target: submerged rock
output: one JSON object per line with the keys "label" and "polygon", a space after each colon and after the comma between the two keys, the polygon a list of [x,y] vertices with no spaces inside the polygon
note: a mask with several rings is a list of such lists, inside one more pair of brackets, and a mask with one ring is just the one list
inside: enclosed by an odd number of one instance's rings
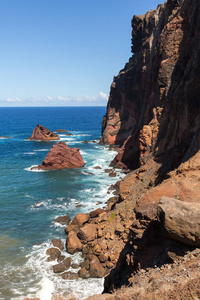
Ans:
{"label": "submerged rock", "polygon": [[79,148],[71,148],[68,146],[63,142],[59,142],[55,145],[53,145],[46,157],[43,161],[41,165],[38,166],[38,169],[48,170],[61,169],[82,168],[85,164],[85,163],[79,151]]}
{"label": "submerged rock", "polygon": [[54,133],[48,129],[43,126],[39,124],[38,124],[33,131],[32,135],[30,135],[32,136],[26,139],[28,140],[59,140],[59,136]]}
{"label": "submerged rock", "polygon": [[65,271],[69,269],[71,264],[71,258],[67,258],[60,263],[53,266],[53,269],[54,273],[60,273]]}
{"label": "submerged rock", "polygon": [[69,272],[65,272],[62,274],[62,278],[66,280],[77,280],[79,277],[77,273],[72,272],[68,271]]}
{"label": "submerged rock", "polygon": [[49,256],[47,260],[50,261],[51,261],[55,260],[59,258],[61,254],[61,251],[58,249],[53,247],[48,249],[47,248],[46,254]]}
{"label": "submerged rock", "polygon": [[64,133],[69,132],[67,130],[63,129],[58,129],[54,132],[59,133]]}
{"label": "submerged rock", "polygon": [[58,223],[62,225],[69,225],[69,224],[71,220],[69,216],[67,215],[65,216],[60,216],[55,219],[54,222]]}
{"label": "submerged rock", "polygon": [[52,239],[52,241],[51,241],[53,245],[53,246],[58,248],[62,251],[64,248],[62,241],[59,239]]}

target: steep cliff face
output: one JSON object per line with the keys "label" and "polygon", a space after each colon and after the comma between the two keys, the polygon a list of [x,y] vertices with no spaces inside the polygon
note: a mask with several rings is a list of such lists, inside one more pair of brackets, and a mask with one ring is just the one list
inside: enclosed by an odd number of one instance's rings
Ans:
{"label": "steep cliff face", "polygon": [[[174,244],[172,238],[163,233],[167,230],[162,224],[166,225],[164,212],[159,220],[158,207],[163,196],[178,204],[176,210],[178,215],[180,211],[179,207],[192,206],[200,203],[200,120],[200,0],[169,0],[142,16],[134,16],[132,22],[132,56],[124,68],[114,80],[112,84],[107,108],[107,112],[102,121],[102,137],[101,142],[105,144],[120,144],[121,149],[113,161],[112,165],[133,170],[119,183],[119,194],[118,201],[111,210],[115,216],[115,227],[119,222],[123,227],[127,236],[119,235],[125,246],[117,257],[117,262],[105,279],[104,292],[109,292],[114,288],[118,288],[124,285],[131,285],[136,289],[138,282],[137,275],[141,268],[145,271],[160,266],[159,272],[172,260],[176,261],[181,247],[182,230],[179,230],[179,236]],[[187,221],[194,221],[191,213],[189,219],[183,218],[178,224],[185,229]],[[199,221],[195,221],[193,226],[200,233]],[[173,214],[169,218],[173,223]],[[177,221],[173,225],[178,228]],[[191,234],[189,229],[187,238]],[[159,287],[155,286],[159,293]]]}
{"label": "steep cliff face", "polygon": [[161,163],[165,162],[165,173],[175,168],[183,161],[195,154],[195,141],[199,135],[200,117],[200,22],[199,0],[169,0],[143,16],[134,16],[132,20],[132,49],[133,55],[125,67],[114,80],[112,84],[106,114],[102,123],[102,143],[109,144],[118,144],[123,147],[113,162],[116,166],[127,167],[131,169],[135,169],[144,164],[152,157]]}

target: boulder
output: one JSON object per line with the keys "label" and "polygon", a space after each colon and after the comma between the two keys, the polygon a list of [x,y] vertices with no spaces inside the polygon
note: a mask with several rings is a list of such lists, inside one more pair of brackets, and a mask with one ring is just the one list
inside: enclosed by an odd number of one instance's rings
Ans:
{"label": "boulder", "polygon": [[76,252],[81,251],[82,247],[82,243],[81,242],[77,236],[77,235],[74,231],[70,231],[67,237],[66,246],[67,252],[71,254],[74,254]]}
{"label": "boulder", "polygon": [[80,264],[82,266],[80,267],[87,269],[85,270],[89,270],[90,264],[90,262],[88,258],[87,258]]}
{"label": "boulder", "polygon": [[48,261],[52,261],[58,259],[60,257],[61,253],[62,252],[58,249],[53,247],[51,248],[50,248],[46,250],[46,254],[49,255],[48,260]]}
{"label": "boulder", "polygon": [[67,258],[60,263],[53,266],[53,269],[54,273],[60,273],[65,271],[69,269],[71,264],[71,258]]}
{"label": "boulder", "polygon": [[63,142],[58,142],[57,144],[52,146],[46,157],[43,161],[41,165],[38,166],[38,169],[48,170],[61,169],[82,168],[85,164],[85,163],[79,151],[79,148],[71,148],[68,146]]}
{"label": "boulder", "polygon": [[91,215],[87,214],[80,213],[76,215],[73,220],[71,224],[74,225],[78,225],[80,226],[87,222],[90,218],[90,216]]}
{"label": "boulder", "polygon": [[73,263],[71,264],[71,268],[76,269],[77,269],[81,266],[79,264]]}
{"label": "boulder", "polygon": [[58,223],[62,225],[69,225],[69,224],[71,221],[70,217],[67,215],[65,216],[61,216],[57,217],[54,221],[56,223]]}
{"label": "boulder", "polygon": [[102,266],[100,262],[92,261],[90,263],[90,270],[89,270],[91,277],[98,278],[104,277],[106,273],[106,269]]}
{"label": "boulder", "polygon": [[83,278],[84,279],[88,279],[90,276],[89,272],[84,268],[81,268],[78,272],[79,277]]}
{"label": "boulder", "polygon": [[68,280],[77,280],[79,277],[77,273],[72,272],[68,271],[70,272],[65,272],[62,274],[62,278]]}
{"label": "boulder", "polygon": [[112,177],[116,177],[117,174],[115,174],[117,173],[113,171],[109,173],[109,176]]}
{"label": "boulder", "polygon": [[65,231],[67,234],[71,231],[75,231],[73,232],[78,233],[80,229],[80,226],[78,225],[70,225],[65,228]]}
{"label": "boulder", "polygon": [[97,216],[103,212],[104,212],[104,210],[100,208],[99,208],[95,210],[90,212],[90,217],[93,218],[97,217]]}
{"label": "boulder", "polygon": [[97,228],[98,227],[94,224],[88,224],[84,225],[84,226],[80,228],[78,235],[79,239],[83,242],[86,242],[95,240]]}
{"label": "boulder", "polygon": [[58,248],[62,251],[64,248],[64,247],[61,240],[57,239],[52,239],[52,241],[51,241],[53,245],[53,246]]}
{"label": "boulder", "polygon": [[175,198],[162,197],[158,205],[158,216],[161,223],[165,231],[167,237],[191,246],[200,247],[200,203],[183,202],[179,200],[173,199]]}
{"label": "boulder", "polygon": [[59,136],[43,126],[39,124],[38,124],[33,131],[32,135],[26,140],[59,140]]}

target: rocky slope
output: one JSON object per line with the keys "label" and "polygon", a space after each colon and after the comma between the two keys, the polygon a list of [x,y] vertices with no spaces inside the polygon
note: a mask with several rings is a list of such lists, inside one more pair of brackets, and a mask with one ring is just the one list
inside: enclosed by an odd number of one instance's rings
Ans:
{"label": "rocky slope", "polygon": [[[102,123],[102,144],[115,144],[122,147],[111,165],[131,170],[122,181],[115,185],[119,195],[110,199],[104,212],[100,210],[77,215],[66,229],[67,236],[66,249],[69,253],[82,252],[85,260],[81,265],[79,276],[84,278],[105,276],[104,295],[93,296],[89,299],[200,299],[199,285],[200,271],[199,259],[200,235],[200,118],[200,0],[168,0],[157,8],[141,16],[134,16],[132,22],[132,56],[125,67],[113,81],[106,113]],[[118,289],[113,295],[106,294]],[[120,290],[124,286],[130,286]]]}
{"label": "rocky slope", "polygon": [[[134,16],[132,22],[132,56],[124,68],[114,80],[112,84],[107,108],[107,112],[102,121],[102,136],[101,143],[121,145],[121,149],[112,163],[113,166],[132,170],[119,184],[119,198],[104,218],[110,224],[109,220],[114,219],[113,230],[110,225],[105,227],[103,231],[103,237],[114,234],[120,241],[115,257],[116,263],[105,279],[105,285],[104,292],[109,292],[124,285],[134,285],[134,277],[140,270],[155,269],[157,265],[161,268],[187,252],[200,245],[199,236],[200,232],[199,217],[200,190],[199,186],[200,176],[200,50],[200,0],[168,0],[157,8],[141,16]],[[116,231],[116,227],[121,227],[120,233]],[[173,213],[169,208],[173,204]]]}
{"label": "rocky slope", "polygon": [[178,166],[182,160],[186,160],[194,154],[194,144],[199,135],[200,77],[200,43],[200,29],[199,0],[190,1],[168,0],[165,4],[159,5],[157,9],[153,10],[142,16],[134,16],[132,22],[132,49],[133,55],[125,67],[114,80],[112,84],[106,115],[103,121],[103,128],[102,143],[119,144],[123,147],[115,160],[115,164],[124,166],[133,169],[145,164],[152,154],[157,161],[168,163],[166,172]]}

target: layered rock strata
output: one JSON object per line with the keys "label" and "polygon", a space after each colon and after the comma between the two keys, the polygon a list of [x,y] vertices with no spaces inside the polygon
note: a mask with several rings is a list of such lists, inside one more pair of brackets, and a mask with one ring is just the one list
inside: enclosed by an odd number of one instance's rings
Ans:
{"label": "layered rock strata", "polygon": [[68,146],[63,142],[58,142],[57,144],[52,146],[46,157],[43,161],[42,164],[37,167],[37,169],[50,170],[61,169],[80,168],[84,166],[85,164],[81,155],[79,151],[79,148],[71,148]]}
{"label": "layered rock strata", "polygon": [[29,140],[43,140],[41,141],[48,140],[59,140],[59,136],[43,126],[39,124],[34,128],[34,129],[32,134],[30,138],[26,139]]}

